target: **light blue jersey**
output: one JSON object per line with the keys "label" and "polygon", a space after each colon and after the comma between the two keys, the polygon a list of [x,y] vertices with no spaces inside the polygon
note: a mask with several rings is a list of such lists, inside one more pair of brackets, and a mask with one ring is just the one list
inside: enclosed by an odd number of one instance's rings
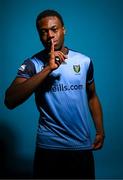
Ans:
{"label": "light blue jersey", "polygon": [[[38,127],[37,136],[37,146],[42,148],[55,149],[69,149],[73,150],[80,149],[80,150],[85,149],[91,149],[92,147],[90,131],[88,113],[89,113],[87,97],[86,92],[86,87],[87,83],[93,83],[93,67],[92,62],[89,57],[74,51],[69,50],[68,55],[68,59],[60,65],[58,69],[54,70],[46,79],[42,85],[35,91],[35,96],[37,107],[40,113],[39,123]],[[45,67],[46,63],[43,59],[41,55],[36,55],[31,58],[26,60],[19,69],[17,77],[21,77],[30,78],[35,74],[39,72]]]}

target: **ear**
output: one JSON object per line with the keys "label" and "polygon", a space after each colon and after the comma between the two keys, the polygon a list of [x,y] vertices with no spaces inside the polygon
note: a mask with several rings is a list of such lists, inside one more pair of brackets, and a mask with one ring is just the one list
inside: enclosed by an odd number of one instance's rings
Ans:
{"label": "ear", "polygon": [[66,30],[64,26],[63,29],[64,34],[66,34]]}

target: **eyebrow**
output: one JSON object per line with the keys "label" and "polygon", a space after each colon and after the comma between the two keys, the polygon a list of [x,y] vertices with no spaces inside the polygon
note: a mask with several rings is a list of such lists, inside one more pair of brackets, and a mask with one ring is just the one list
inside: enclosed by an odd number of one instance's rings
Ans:
{"label": "eyebrow", "polygon": [[46,28],[44,27],[45,28],[40,28],[40,30],[45,30],[55,28],[58,26],[56,25],[51,26],[50,28]]}
{"label": "eyebrow", "polygon": [[49,28],[44,28],[46,27],[42,28],[39,29],[40,31],[45,30],[56,28],[60,28],[58,27],[60,26],[54,25]]}

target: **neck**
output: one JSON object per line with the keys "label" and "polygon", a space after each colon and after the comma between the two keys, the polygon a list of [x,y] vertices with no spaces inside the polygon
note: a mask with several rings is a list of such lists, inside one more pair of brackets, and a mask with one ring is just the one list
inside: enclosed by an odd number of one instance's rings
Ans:
{"label": "neck", "polygon": [[69,50],[68,49],[67,47],[62,47],[62,49],[60,50],[63,54],[67,55]]}

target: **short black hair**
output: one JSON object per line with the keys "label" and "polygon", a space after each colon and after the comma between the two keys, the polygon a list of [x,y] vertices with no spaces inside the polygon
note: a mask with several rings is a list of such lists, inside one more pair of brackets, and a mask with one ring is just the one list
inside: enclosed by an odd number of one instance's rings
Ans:
{"label": "short black hair", "polygon": [[38,32],[39,30],[39,26],[38,21],[45,17],[52,16],[56,16],[60,21],[62,26],[64,26],[64,23],[61,15],[56,11],[51,9],[46,9],[48,10],[45,10],[38,15],[36,21],[36,25]]}

